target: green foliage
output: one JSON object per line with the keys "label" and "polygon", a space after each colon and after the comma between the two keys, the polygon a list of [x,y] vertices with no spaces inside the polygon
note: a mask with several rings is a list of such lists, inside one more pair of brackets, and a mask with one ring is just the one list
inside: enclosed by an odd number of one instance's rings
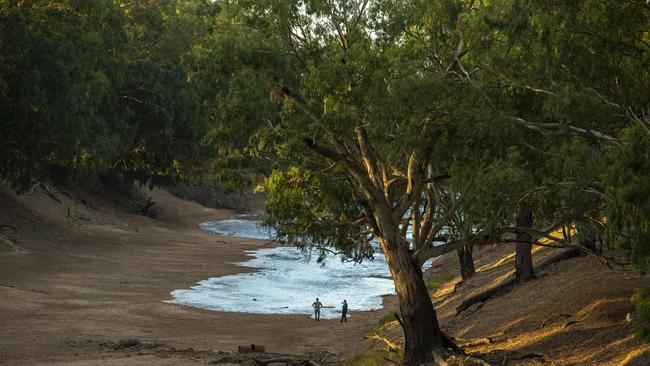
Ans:
{"label": "green foliage", "polygon": [[0,177],[23,189],[30,185],[32,179],[42,176],[49,165],[65,166],[74,176],[91,176],[108,167],[124,147],[130,130],[124,122],[125,111],[119,108],[119,88],[125,71],[121,60],[127,47],[122,16],[111,0],[76,1],[72,0],[47,1],[41,0],[27,3],[21,2],[4,2],[0,4],[0,43],[2,57],[0,61],[0,100],[0,135],[2,139],[0,146]]}
{"label": "green foliage", "polygon": [[646,290],[637,289],[631,299],[632,303],[635,305],[634,320],[638,338],[646,342],[650,342],[650,294]]}
{"label": "green foliage", "polygon": [[382,318],[380,319],[374,329],[374,333],[378,333],[383,329],[386,324],[393,322],[397,320],[396,313],[392,312],[388,314],[387,314]]}
{"label": "green foliage", "polygon": [[359,353],[352,358],[346,361],[345,364],[347,366],[377,366],[384,365],[387,361],[392,361],[394,362],[401,359],[400,353],[396,352],[391,352],[386,350],[378,349],[372,346],[370,346]]}
{"label": "green foliage", "polygon": [[427,283],[427,289],[432,290],[437,290],[439,286],[453,279],[455,277],[451,274],[447,274],[436,278]]}
{"label": "green foliage", "polygon": [[208,126],[202,111],[199,87],[193,84],[189,78],[193,65],[193,45],[199,43],[207,32],[194,6],[202,1],[190,3],[175,0],[155,1],[136,1],[122,0],[119,4],[125,15],[125,29],[130,47],[126,56],[126,67],[125,81],[122,87],[122,102],[129,112],[128,122],[134,132],[127,148],[115,163],[118,168],[130,175],[140,177],[158,176],[187,179],[196,175],[196,170],[206,163],[210,156],[198,142],[206,135]]}
{"label": "green foliage", "polygon": [[[586,238],[600,235],[629,250],[638,269],[647,268],[650,250],[646,204],[647,178],[642,167],[648,163],[646,141],[650,120],[644,111],[648,108],[650,77],[650,54],[647,41],[650,10],[642,1],[624,2],[585,0],[575,2],[502,0],[491,2],[477,9],[475,16],[468,18],[465,35],[474,47],[467,53],[473,55],[464,60],[466,67],[486,71],[473,74],[475,83],[484,90],[487,99],[506,116],[513,116],[531,123],[532,129],[517,136],[516,154],[501,162],[503,173],[496,173],[496,178],[481,181],[483,197],[476,200],[475,212],[495,212],[495,198],[524,203],[534,211],[539,225],[553,223],[576,223],[580,235]],[[494,189],[505,181],[501,178],[515,182],[506,190]]]}
{"label": "green foliage", "polygon": [[208,1],[162,0],[158,1],[64,0],[40,0],[27,3],[11,1],[0,2],[0,119],[0,176],[20,190],[28,189],[35,180],[48,177],[55,171],[58,179],[80,182],[93,182],[108,170],[119,170],[142,181],[185,179],[200,174],[214,155],[200,142],[207,133],[207,119],[198,86],[192,85],[189,75],[191,71],[193,48],[207,33],[211,8],[217,7]]}
{"label": "green foliage", "polygon": [[341,178],[333,175],[322,175],[309,170],[305,170],[294,166],[285,171],[275,170],[266,181],[265,188],[268,193],[268,198],[265,204],[266,219],[264,225],[276,227],[279,239],[296,246],[317,250],[320,260],[324,259],[329,247],[335,248],[347,258],[359,261],[373,256],[374,251],[369,242],[370,238],[363,226],[347,222],[347,218],[358,218],[360,208],[354,202],[350,188]]}
{"label": "green foliage", "polygon": [[611,204],[607,206],[608,228],[608,233],[611,239],[630,251],[632,259],[638,269],[645,270],[650,267],[650,203],[647,198],[650,194],[650,140],[650,133],[638,126],[634,126],[623,131],[622,136],[623,145],[613,148],[608,155],[608,166],[604,180],[607,185],[607,194],[611,199]]}

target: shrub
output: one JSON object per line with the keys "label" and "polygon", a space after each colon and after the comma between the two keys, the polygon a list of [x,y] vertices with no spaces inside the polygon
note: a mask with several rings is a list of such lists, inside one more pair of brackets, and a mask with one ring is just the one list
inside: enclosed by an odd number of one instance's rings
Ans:
{"label": "shrub", "polygon": [[377,366],[384,365],[388,359],[390,361],[395,361],[400,360],[402,356],[400,352],[393,352],[385,350],[377,349],[372,346],[370,346],[359,353],[352,358],[345,362],[345,366]]}
{"label": "shrub", "polygon": [[650,342],[650,294],[647,290],[637,289],[631,299],[635,307],[634,321],[636,330],[637,337],[646,342]]}
{"label": "shrub", "polygon": [[440,285],[453,279],[455,277],[451,274],[447,274],[445,275],[444,275],[434,279],[427,284],[427,289],[432,290],[436,290]]}
{"label": "shrub", "polygon": [[397,320],[396,315],[394,312],[390,312],[392,313],[387,314],[381,319],[379,321],[377,325],[374,330],[376,334],[377,333],[382,330],[385,325],[392,322]]}

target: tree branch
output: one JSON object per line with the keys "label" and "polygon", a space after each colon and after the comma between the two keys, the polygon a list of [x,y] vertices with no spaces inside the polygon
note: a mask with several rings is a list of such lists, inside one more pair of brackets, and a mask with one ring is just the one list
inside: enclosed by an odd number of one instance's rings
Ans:
{"label": "tree branch", "polygon": [[428,260],[435,257],[454,251],[465,246],[472,246],[486,243],[493,238],[488,233],[477,233],[466,239],[461,239],[448,242],[444,244],[435,246],[433,243],[422,248],[413,253],[412,258],[417,262],[420,267]]}
{"label": "tree branch", "polygon": [[555,131],[559,131],[566,127],[571,132],[577,134],[592,136],[604,141],[606,143],[621,146],[621,141],[617,138],[595,130],[587,129],[571,125],[564,126],[559,123],[549,123],[531,122],[519,117],[510,117],[510,119],[529,129],[530,129],[542,132],[546,130]]}

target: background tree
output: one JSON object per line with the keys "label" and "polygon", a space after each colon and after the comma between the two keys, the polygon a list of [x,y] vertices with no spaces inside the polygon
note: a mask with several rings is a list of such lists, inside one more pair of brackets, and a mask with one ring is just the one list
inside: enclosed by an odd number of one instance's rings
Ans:
{"label": "background tree", "polygon": [[[482,5],[468,24],[467,43],[474,45],[472,57],[463,61],[463,68],[473,71],[465,79],[482,91],[486,100],[500,115],[532,133],[521,131],[517,143],[519,155],[525,158],[526,176],[532,178],[522,192],[535,217],[534,228],[541,235],[552,229],[575,224],[578,228],[579,239],[604,235],[640,254],[644,240],[622,239],[643,226],[639,217],[630,220],[629,212],[637,212],[638,206],[619,196],[613,201],[614,192],[629,191],[629,183],[612,183],[622,176],[638,176],[634,169],[613,171],[612,167],[631,159],[630,155],[623,159],[620,151],[628,149],[625,139],[631,129],[641,137],[648,134],[647,115],[643,113],[648,107],[648,5],[642,1],[585,1],[568,3],[555,1],[497,1]],[[637,164],[645,159],[643,154],[637,154]],[[626,212],[619,210],[621,202],[626,202]],[[634,255],[636,261],[645,260],[643,255]]]}
{"label": "background tree", "polygon": [[[216,5],[207,0],[113,1],[39,0],[34,2],[4,1],[0,3],[2,21],[0,25],[0,96],[1,100],[0,177],[20,189],[28,189],[35,180],[46,179],[56,173],[57,178],[78,183],[92,183],[107,171],[120,170],[132,179],[161,183],[205,175],[215,156],[205,144],[209,117],[203,84],[194,84],[191,76],[196,67],[198,53],[195,47],[206,37],[214,20]],[[210,114],[218,109],[210,106]]]}
{"label": "background tree", "polygon": [[153,178],[167,180],[168,184],[180,178],[186,179],[199,176],[203,166],[207,165],[211,156],[200,142],[207,133],[209,127],[204,109],[208,108],[201,98],[201,86],[193,82],[192,74],[196,57],[194,47],[202,42],[207,35],[211,23],[209,9],[210,5],[205,1],[162,0],[140,1],[124,0],[119,3],[126,20],[125,30],[128,36],[129,48],[125,81],[121,88],[122,103],[129,110],[129,123],[134,131],[128,148],[115,163],[115,168],[143,181]]}
{"label": "background tree", "polygon": [[125,111],[119,106],[118,92],[123,81],[125,69],[121,61],[127,48],[121,13],[109,0],[74,1],[70,0],[50,1],[4,1],[0,3],[0,45],[1,49],[0,70],[0,137],[0,177],[20,189],[29,188],[33,180],[46,176],[48,167],[63,167],[67,175],[81,179],[95,176],[97,172],[107,168],[123,149],[131,130],[124,120]]}

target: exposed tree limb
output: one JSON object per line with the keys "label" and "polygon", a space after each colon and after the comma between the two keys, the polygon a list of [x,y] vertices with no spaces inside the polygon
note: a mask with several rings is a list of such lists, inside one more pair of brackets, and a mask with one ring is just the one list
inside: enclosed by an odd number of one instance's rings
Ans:
{"label": "exposed tree limb", "polygon": [[621,142],[620,139],[595,130],[587,129],[571,125],[563,125],[559,123],[549,123],[531,122],[519,117],[510,117],[510,119],[518,123],[524,127],[542,132],[545,131],[559,131],[565,128],[570,132],[583,135],[592,136],[604,141],[606,143],[620,146]]}
{"label": "exposed tree limb", "polygon": [[388,210],[388,207],[383,194],[363,171],[364,170],[357,162],[345,155],[318,144],[312,140],[305,137],[303,140],[306,146],[318,154],[329,159],[344,165],[355,179],[370,201],[371,207],[374,203],[380,205]]}
{"label": "exposed tree limb", "polygon": [[469,238],[451,241],[444,244],[435,246],[432,244],[424,247],[416,251],[412,256],[415,261],[421,266],[429,259],[433,258],[466,246],[472,246],[489,242],[491,238],[489,234],[485,233],[478,233]]}
{"label": "exposed tree limb", "polygon": [[382,177],[386,175],[379,166],[377,157],[375,152],[372,148],[365,130],[362,126],[357,126],[355,130],[357,137],[359,149],[361,153],[362,159],[368,175],[380,189],[385,187],[384,180]]}

